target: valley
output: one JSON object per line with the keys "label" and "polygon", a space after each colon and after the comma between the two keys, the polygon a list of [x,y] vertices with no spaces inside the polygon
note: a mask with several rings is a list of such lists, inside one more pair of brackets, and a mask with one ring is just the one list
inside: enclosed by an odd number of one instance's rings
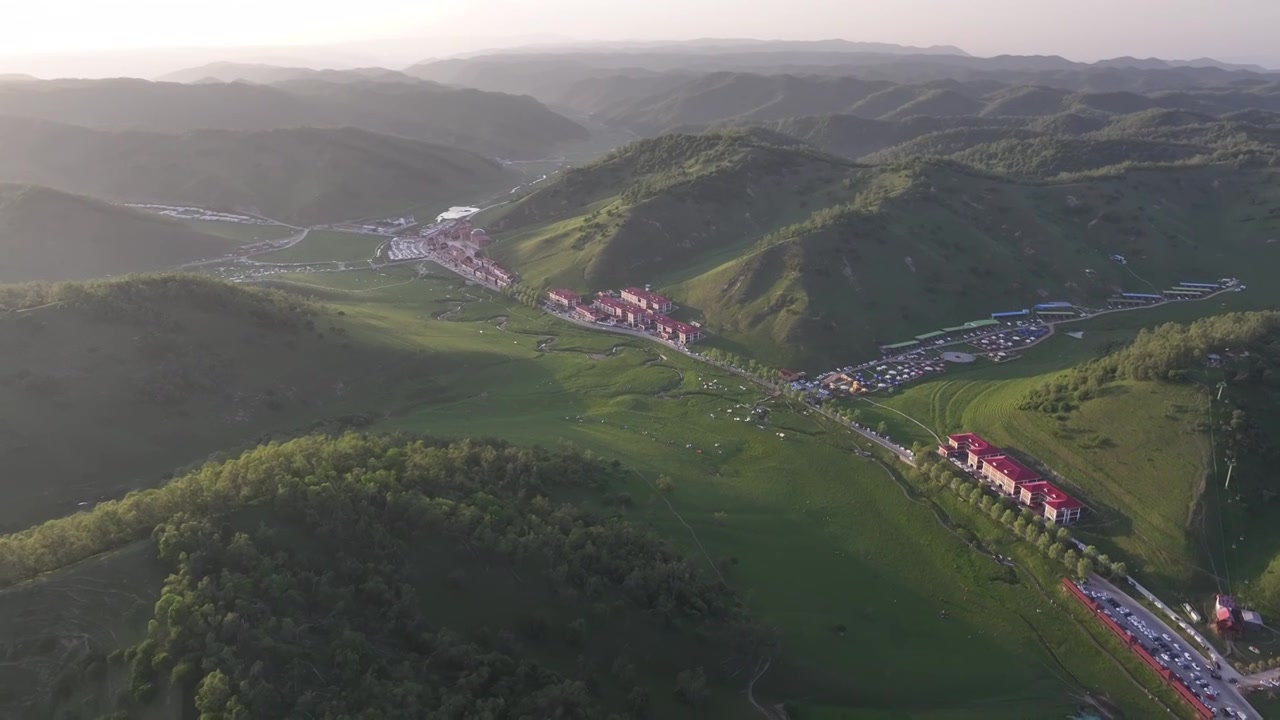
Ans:
{"label": "valley", "polygon": [[719,41],[506,49],[388,68],[218,62],[144,79],[0,79],[0,237],[0,550],[0,716],[20,718],[481,717],[1009,720],[1270,717],[1280,656],[1280,541],[1274,467],[1280,403],[1280,73],[1217,61],[1073,60],[858,43]]}

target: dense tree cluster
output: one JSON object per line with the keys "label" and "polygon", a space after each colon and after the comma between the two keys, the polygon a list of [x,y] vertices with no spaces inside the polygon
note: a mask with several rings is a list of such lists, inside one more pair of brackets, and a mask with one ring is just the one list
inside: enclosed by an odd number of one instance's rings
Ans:
{"label": "dense tree cluster", "polygon": [[[726,653],[754,654],[765,641],[726,586],[682,557],[650,531],[550,499],[607,484],[617,471],[615,465],[574,451],[555,452],[465,441],[451,444],[348,433],[340,437],[312,436],[257,448],[235,459],[201,468],[170,483],[0,540],[0,575],[5,585],[150,535],[162,561],[173,567],[144,642],[124,654],[133,667],[132,703],[146,703],[166,681],[193,694],[202,720],[272,717],[604,718],[592,685],[517,657],[520,644],[509,641],[502,650],[463,638],[432,622],[433,600],[422,595],[421,548],[455,553],[459,560],[446,582],[464,582],[468,557],[502,558],[513,567],[541,568],[533,579],[565,603],[580,603],[606,614],[630,609],[673,631],[725,639]],[[674,682],[676,697],[694,706],[705,700],[706,676],[692,667]],[[628,711],[648,706],[647,689],[636,687]]]}
{"label": "dense tree cluster", "polygon": [[1236,381],[1251,380],[1260,381],[1272,386],[1280,386],[1280,347],[1276,346],[1280,328],[1280,312],[1229,313],[1202,319],[1189,324],[1168,323],[1153,329],[1143,329],[1130,345],[1119,351],[1080,366],[1030,391],[1021,404],[1022,409],[1035,409],[1050,413],[1067,412],[1097,395],[1106,384],[1119,380],[1160,381],[1180,381],[1188,379],[1190,372],[1205,365],[1210,354],[1231,351],[1240,361],[1232,360],[1229,370]]}

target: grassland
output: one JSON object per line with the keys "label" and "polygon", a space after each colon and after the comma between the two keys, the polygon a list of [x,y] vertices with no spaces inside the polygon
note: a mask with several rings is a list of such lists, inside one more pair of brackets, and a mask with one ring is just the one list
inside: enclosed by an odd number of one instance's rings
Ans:
{"label": "grassland", "polygon": [[169,268],[184,262],[221,256],[235,246],[223,238],[166,218],[43,187],[0,184],[0,283],[77,280]]}
{"label": "grassland", "polygon": [[263,262],[290,263],[304,263],[330,261],[357,262],[371,259],[379,245],[388,240],[383,236],[369,235],[327,230],[310,230],[304,239],[290,247],[283,250],[264,254],[255,258]]}
{"label": "grassland", "polygon": [[[449,347],[472,361],[434,378],[457,391],[449,398],[405,404],[378,427],[448,436],[496,436],[522,443],[569,443],[622,460],[636,475],[630,489],[638,516],[704,557],[746,594],[751,609],[779,628],[786,639],[786,659],[756,689],[803,707],[839,707],[843,717],[870,717],[892,711],[928,718],[1033,717],[1048,704],[1072,708],[1082,687],[1100,691],[1138,713],[1146,701],[1130,681],[1118,681],[1096,662],[1096,650],[1039,591],[993,578],[998,568],[940,527],[931,509],[904,499],[903,491],[881,467],[851,455],[855,437],[775,400],[768,429],[732,419],[763,398],[740,380],[635,341],[581,331],[448,278],[408,283],[391,271],[378,290],[358,273],[295,278],[309,290],[330,285],[329,301],[347,313],[354,337],[399,347]],[[677,486],[669,496],[654,492],[652,482],[665,473]],[[928,691],[922,693],[917,671],[929,671]],[[351,287],[363,291],[343,299]]]}
{"label": "grassland", "polygon": [[[120,280],[132,286],[138,305],[104,312],[73,304],[0,318],[0,452],[6,472],[0,483],[6,501],[0,507],[0,528],[10,532],[136,488],[154,485],[182,466],[202,461],[214,451],[233,451],[278,432],[298,431],[325,420],[371,412],[416,387],[425,393],[432,380],[424,370],[434,364],[422,355],[360,348],[324,315],[301,319],[230,286],[225,293],[209,293],[203,283],[188,284],[169,294],[153,281]],[[386,378],[412,378],[409,386],[388,387]]]}
{"label": "grassland", "polygon": [[[353,407],[381,407],[375,428],[454,437],[481,436],[548,445],[564,442],[619,460],[631,472],[629,517],[661,530],[741,590],[750,609],[784,637],[783,653],[756,687],[757,698],[791,703],[801,717],[870,718],[904,716],[941,720],[1062,716],[1082,704],[1085,692],[1106,697],[1136,718],[1153,711],[1143,689],[1099,652],[1107,643],[1064,612],[1053,587],[1056,570],[1030,558],[1014,577],[939,524],[939,517],[962,520],[965,508],[934,504],[876,463],[853,454],[859,438],[779,399],[768,399],[739,379],[641,341],[582,330],[472,286],[441,270],[425,280],[414,280],[411,270],[276,276],[274,286],[322,298],[341,314],[332,320],[354,346],[396,356],[425,353],[443,360],[410,377],[377,366],[353,370]],[[741,419],[758,402],[772,410],[765,428]],[[1017,553],[992,532],[980,540],[994,550]],[[674,490],[660,494],[653,485],[661,474],[672,479]]]}
{"label": "grassland", "polygon": [[[490,251],[534,286],[564,286],[580,291],[648,282],[686,308],[690,319],[702,320],[719,346],[771,364],[816,372],[876,353],[876,347],[942,327],[1049,300],[1066,300],[1097,307],[1117,291],[1157,291],[1186,280],[1240,276],[1256,285],[1280,264],[1280,246],[1271,242],[1280,232],[1280,176],[1269,169],[1236,170],[1225,165],[1143,170],[1032,184],[989,175],[955,163],[918,161],[869,169],[788,144],[769,134],[727,133],[702,136],[669,136],[629,146],[596,163],[561,174],[529,195],[481,218],[498,240]],[[1125,255],[1129,264],[1113,262],[1112,255]]]}
{"label": "grassland", "polygon": [[[1255,294],[1250,292],[1226,295],[1203,303],[1181,303],[1145,310],[1107,315],[1061,328],[1085,331],[1081,341],[1059,334],[1014,363],[957,369],[876,401],[886,408],[855,402],[865,423],[885,423],[893,437],[930,443],[932,436],[890,408],[913,418],[939,434],[963,431],[976,431],[1047,472],[1054,473],[1086,502],[1091,512],[1076,534],[1116,557],[1126,558],[1139,579],[1171,598],[1187,598],[1200,605],[1208,594],[1225,586],[1228,566],[1233,570],[1239,592],[1247,592],[1241,580],[1269,582],[1280,541],[1271,530],[1274,514],[1258,506],[1249,511],[1219,498],[1210,438],[1199,426],[1208,419],[1209,393],[1199,386],[1144,382],[1118,382],[1074,412],[1055,416],[1018,407],[1028,391],[1058,373],[1132,337],[1139,327],[1170,321],[1184,321],[1221,311],[1270,307],[1274,300],[1268,288]],[[1250,536],[1250,544],[1223,541],[1238,534]],[[1270,593],[1252,592],[1255,597],[1271,602]]]}

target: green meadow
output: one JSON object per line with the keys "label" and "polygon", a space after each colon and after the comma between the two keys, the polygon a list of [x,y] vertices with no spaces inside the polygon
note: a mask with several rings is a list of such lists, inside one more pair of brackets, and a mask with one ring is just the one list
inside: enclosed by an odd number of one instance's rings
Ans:
{"label": "green meadow", "polygon": [[[1118,382],[1070,413],[1054,415],[1018,407],[1028,392],[1063,370],[1100,355],[1133,337],[1138,329],[1166,322],[1184,322],[1220,312],[1265,308],[1272,302],[1272,291],[1229,293],[1204,302],[1174,303],[1155,308],[1111,314],[1058,327],[1058,333],[1016,361],[1000,365],[985,363],[951,370],[890,395],[870,398],[884,408],[864,401],[852,402],[864,422],[874,426],[883,421],[891,436],[915,442],[933,442],[933,433],[976,432],[1057,479],[1086,502],[1090,511],[1076,534],[1114,557],[1124,558],[1140,580],[1174,599],[1200,601],[1226,584],[1227,567],[1245,569],[1238,578],[1271,583],[1280,539],[1273,531],[1275,514],[1235,507],[1218,493],[1210,437],[1198,426],[1209,419],[1209,389],[1199,386],[1149,382]],[[1252,538],[1249,544],[1233,542],[1238,533]],[[1065,331],[1084,331],[1081,340],[1065,336]]]}
{"label": "green meadow", "polygon": [[[527,444],[569,444],[620,460],[635,477],[627,489],[637,518],[660,529],[740,588],[751,609],[783,634],[785,655],[757,687],[757,694],[796,705],[802,717],[880,718],[889,712],[927,718],[1021,718],[1041,716],[1047,706],[1065,715],[1090,691],[1139,714],[1148,706],[1144,689],[1098,665],[1093,641],[1056,605],[1055,569],[1044,568],[1014,581],[940,524],[936,509],[912,497],[882,465],[856,456],[857,437],[779,399],[768,399],[748,383],[651,343],[579,329],[444,275],[411,282],[408,271],[282,277],[345,312],[353,339],[400,348],[426,348],[467,358],[432,379],[445,392],[391,410],[376,427],[448,437],[485,436]],[[752,421],[749,412],[757,403],[770,410],[767,423]],[[663,494],[654,487],[664,475],[675,488]]]}

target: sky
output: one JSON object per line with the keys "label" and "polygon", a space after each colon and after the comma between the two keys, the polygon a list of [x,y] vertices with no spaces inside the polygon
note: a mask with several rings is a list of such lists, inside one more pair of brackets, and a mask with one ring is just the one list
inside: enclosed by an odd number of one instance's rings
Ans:
{"label": "sky", "polygon": [[[1280,0],[644,0],[640,2],[609,2],[602,0],[153,0],[21,0],[4,9],[0,30],[0,57],[168,48],[309,46],[359,42],[360,52],[377,57],[381,39],[398,53],[416,52],[422,59],[466,51],[552,38],[566,40],[667,40],[714,37],[808,40],[837,38],[916,45],[956,45],[975,55],[1016,54],[1055,54],[1086,61],[1123,55],[1185,59],[1206,56],[1280,66],[1280,46],[1273,40],[1280,25]],[[421,47],[406,43],[405,38],[419,38]]]}

